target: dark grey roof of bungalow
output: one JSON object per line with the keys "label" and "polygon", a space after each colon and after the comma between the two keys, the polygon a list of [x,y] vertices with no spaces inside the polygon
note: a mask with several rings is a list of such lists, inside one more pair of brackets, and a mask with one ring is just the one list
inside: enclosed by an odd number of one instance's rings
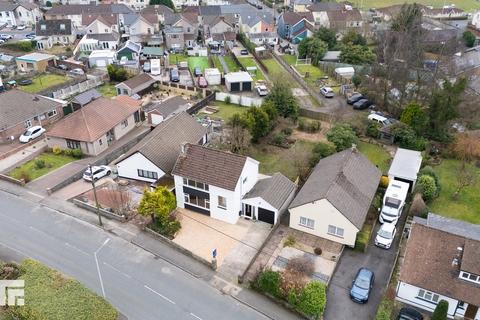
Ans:
{"label": "dark grey roof of bungalow", "polygon": [[178,13],[176,13],[171,15],[165,16],[165,19],[164,24],[167,26],[172,25],[176,23],[182,19],[182,15]]}
{"label": "dark grey roof of bungalow", "polygon": [[90,39],[94,39],[100,41],[118,41],[120,37],[118,32],[113,31],[112,33],[108,33],[94,34],[87,33],[87,38]]}
{"label": "dark grey roof of bungalow", "polygon": [[339,211],[355,226],[359,229],[361,229],[367,215],[372,200],[376,192],[381,174],[380,170],[373,165],[369,160],[356,149],[350,148],[320,160],[313,170],[305,183],[292,202],[289,208],[293,208],[322,199],[326,199]]}
{"label": "dark grey roof of bungalow", "polygon": [[128,40],[123,47],[118,50],[118,52],[122,51],[127,48],[139,54],[141,51],[142,46],[141,45],[129,40]]}
{"label": "dark grey roof of bungalow", "polygon": [[428,213],[427,218],[414,217],[414,222],[436,229],[470,239],[480,241],[480,225],[477,225],[455,219],[445,217],[432,213]]}
{"label": "dark grey roof of bungalow", "polygon": [[294,192],[296,187],[295,184],[286,177],[280,173],[276,173],[271,177],[259,180],[255,185],[244,197],[244,199],[249,199],[259,197],[261,198],[278,210],[282,208],[285,203],[288,199],[290,195]]}
{"label": "dark grey roof of bungalow", "polygon": [[129,14],[124,14],[123,17],[123,21],[125,26],[129,26],[135,22],[139,16],[139,14],[137,13],[133,13]]}
{"label": "dark grey roof of bungalow", "polygon": [[124,156],[117,163],[137,152],[141,153],[149,160],[168,174],[170,174],[181,151],[182,144],[186,142],[195,144],[199,142],[207,132],[206,128],[197,122],[195,118],[185,112],[182,112],[170,118],[156,126],[154,130],[145,137]]}
{"label": "dark grey roof of bungalow", "polygon": [[213,5],[215,6],[199,6],[200,15],[203,16],[212,16],[210,15],[216,16],[220,15],[222,12],[221,7],[217,5]]}
{"label": "dark grey roof of bungalow", "polygon": [[36,32],[35,32],[37,36],[41,36],[64,35],[72,35],[72,23],[70,19],[59,19],[57,20],[42,20],[36,23]]}
{"label": "dark grey roof of bungalow", "polygon": [[182,112],[187,110],[190,106],[187,100],[186,100],[181,96],[175,96],[173,97],[161,102],[157,102],[145,107],[143,111],[148,112],[156,111],[161,114],[165,118],[166,118],[174,114]]}
{"label": "dark grey roof of bungalow", "polygon": [[72,101],[74,103],[82,105],[82,106],[85,105],[94,100],[101,97],[102,95],[95,89],[91,89],[89,90],[84,92],[80,94],[76,95]]}
{"label": "dark grey roof of bungalow", "polygon": [[55,6],[50,9],[47,13],[49,15],[70,15],[93,14],[124,14],[133,13],[134,11],[123,4],[106,4],[92,5],[65,5]]}

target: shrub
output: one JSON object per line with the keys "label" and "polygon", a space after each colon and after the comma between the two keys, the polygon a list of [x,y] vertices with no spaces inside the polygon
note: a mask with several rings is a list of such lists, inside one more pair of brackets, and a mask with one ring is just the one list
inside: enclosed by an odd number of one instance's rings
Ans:
{"label": "shrub", "polygon": [[420,193],[416,193],[413,198],[412,204],[411,204],[409,213],[412,215],[417,216],[423,216],[428,210],[428,208],[425,203]]}
{"label": "shrub", "polygon": [[58,146],[54,146],[52,149],[52,153],[56,155],[60,155],[62,153],[62,149]]}
{"label": "shrub", "polygon": [[149,227],[155,231],[171,239],[173,239],[178,231],[181,229],[181,225],[180,220],[179,222],[174,214],[170,214],[168,218],[169,219],[162,220],[164,219],[155,219],[155,222],[152,222]]}
{"label": "shrub", "polygon": [[288,127],[281,130],[281,132],[287,136],[290,136],[292,134],[293,130],[292,128]]}
{"label": "shrub", "polygon": [[312,281],[306,285],[301,292],[298,297],[298,302],[296,306],[297,310],[306,315],[315,319],[318,319],[322,314],[325,308],[326,300],[326,286],[318,281]]}
{"label": "shrub", "polygon": [[45,160],[41,159],[36,159],[34,162],[34,166],[36,170],[42,169],[46,167],[46,163]]}
{"label": "shrub", "polygon": [[294,290],[290,290],[287,295],[287,301],[291,306],[295,306],[298,302],[298,295]]}
{"label": "shrub", "polygon": [[290,259],[287,264],[286,269],[286,270],[298,273],[305,276],[309,277],[313,274],[314,270],[314,265],[313,261],[309,258],[304,256],[300,256]]}
{"label": "shrub", "polygon": [[314,250],[314,252],[315,254],[320,256],[322,253],[322,249],[318,247],[317,246]]}
{"label": "shrub", "polygon": [[298,129],[305,132],[312,133],[318,132],[321,128],[321,123],[318,121],[312,121],[300,120],[298,124]]}
{"label": "shrub", "polygon": [[27,183],[31,181],[31,177],[29,173],[25,171],[22,171],[19,176],[19,179],[25,181],[23,182]]}
{"label": "shrub", "polygon": [[48,7],[52,7],[52,2],[49,0],[47,0],[45,4],[47,8]]}
{"label": "shrub", "polygon": [[372,205],[375,209],[379,209],[382,205],[382,195],[378,193],[377,194],[376,193],[372,202]]}
{"label": "shrub", "polygon": [[73,149],[66,149],[61,152],[66,156],[70,156],[71,158],[73,151]]}
{"label": "shrub", "polygon": [[382,176],[380,182],[380,187],[385,188],[387,188],[389,184],[389,180],[388,176]]}
{"label": "shrub", "polygon": [[366,131],[367,136],[374,138],[378,138],[380,134],[379,124],[374,122],[372,122],[368,124]]}
{"label": "shrub", "polygon": [[79,159],[83,157],[83,153],[81,149],[77,148],[71,151],[71,156],[75,158]]}
{"label": "shrub", "polygon": [[230,104],[231,102],[231,97],[230,96],[226,96],[224,100],[224,101],[226,104]]}
{"label": "shrub", "polygon": [[391,302],[387,300],[383,300],[380,305],[377,311],[376,315],[375,320],[390,320],[392,315],[393,307],[392,302]]}
{"label": "shrub", "polygon": [[0,264],[0,279],[7,280],[12,280],[16,279],[21,275],[22,271],[22,270],[19,265],[18,265],[14,263],[7,263],[3,264]]}
{"label": "shrub", "polygon": [[291,247],[295,245],[296,241],[295,237],[293,235],[289,235],[285,241],[284,243],[284,247]]}
{"label": "shrub", "polygon": [[432,315],[431,320],[446,320],[447,318],[447,316],[449,304],[446,300],[441,300],[437,305]]}
{"label": "shrub", "polygon": [[349,124],[345,123],[341,123],[336,125],[329,130],[327,134],[327,140],[335,145],[337,151],[342,151],[351,147],[352,147],[352,144],[356,144],[359,141],[353,129]]}
{"label": "shrub", "polygon": [[259,290],[263,292],[267,293],[275,297],[280,297],[281,295],[280,289],[281,281],[281,277],[280,273],[274,271],[268,270],[259,274],[259,275],[255,283],[255,287]]}
{"label": "shrub", "polygon": [[272,143],[277,146],[284,146],[286,141],[287,137],[284,133],[280,132],[275,134],[272,139]]}
{"label": "shrub", "polygon": [[427,202],[431,200],[435,197],[437,193],[437,189],[434,178],[428,175],[421,175],[417,182],[417,186],[418,190],[422,195],[423,199]]}
{"label": "shrub", "polygon": [[316,165],[320,159],[327,157],[335,153],[335,147],[327,143],[322,142],[318,142],[314,147],[312,151],[312,156],[310,160],[310,164],[312,167]]}
{"label": "shrub", "polygon": [[435,195],[435,198],[440,193],[441,187],[439,178],[437,174],[433,169],[431,166],[426,166],[420,170],[418,175],[420,176],[425,175],[431,176],[435,181],[437,191]]}

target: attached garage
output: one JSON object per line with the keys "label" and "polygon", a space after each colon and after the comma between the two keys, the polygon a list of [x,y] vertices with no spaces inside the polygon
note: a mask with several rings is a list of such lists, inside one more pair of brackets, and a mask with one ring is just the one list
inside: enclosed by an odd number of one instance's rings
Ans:
{"label": "attached garage", "polygon": [[404,182],[411,184],[409,190],[411,192],[415,186],[417,175],[420,169],[422,161],[422,157],[420,152],[406,149],[398,148],[389,170],[388,174],[389,180],[396,180]]}
{"label": "attached garage", "polygon": [[232,72],[225,75],[225,84],[228,90],[228,91],[232,92],[245,91],[251,91],[252,89],[252,85],[253,79],[248,72],[242,72]]}
{"label": "attached garage", "polygon": [[274,225],[278,222],[281,215],[288,207],[294,196],[296,188],[294,183],[280,173],[276,173],[272,177],[268,177],[259,180],[253,188],[244,197],[242,201],[242,216],[247,219],[258,220],[269,224]]}

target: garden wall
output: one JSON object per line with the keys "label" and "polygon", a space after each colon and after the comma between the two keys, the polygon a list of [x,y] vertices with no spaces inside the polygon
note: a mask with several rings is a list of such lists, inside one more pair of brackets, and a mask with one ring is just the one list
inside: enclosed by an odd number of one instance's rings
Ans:
{"label": "garden wall", "polygon": [[216,92],[215,96],[215,100],[218,101],[225,101],[226,97],[230,97],[230,99],[231,103],[236,104],[237,104],[248,107],[255,106],[261,106],[263,99],[261,98],[254,98],[246,96],[239,95],[228,93],[220,92]]}
{"label": "garden wall", "polygon": [[[116,220],[122,222],[123,222],[127,221],[127,217],[123,215],[119,215],[103,209],[99,208],[98,210],[100,211],[101,215],[107,218]],[[77,206],[92,212],[97,213],[97,207],[93,206],[88,203],[81,201],[77,199],[73,199],[73,203]]]}

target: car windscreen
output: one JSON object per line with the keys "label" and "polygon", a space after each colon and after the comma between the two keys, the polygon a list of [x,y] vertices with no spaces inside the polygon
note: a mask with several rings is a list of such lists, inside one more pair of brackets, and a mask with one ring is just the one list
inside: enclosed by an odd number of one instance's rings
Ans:
{"label": "car windscreen", "polygon": [[29,130],[28,130],[26,131],[25,131],[23,135],[25,136],[29,136],[33,133]]}
{"label": "car windscreen", "polygon": [[84,175],[89,176],[91,175],[91,173],[90,169],[87,169],[84,173]]}
{"label": "car windscreen", "polygon": [[390,232],[386,230],[381,228],[378,232],[378,235],[386,239],[392,239],[392,233],[390,233]]}
{"label": "car windscreen", "polygon": [[387,197],[385,203],[385,205],[393,208],[398,209],[400,207],[401,201],[397,199],[389,197]]}
{"label": "car windscreen", "polygon": [[355,281],[355,286],[356,286],[362,289],[368,289],[370,284],[370,282],[368,278],[364,276],[358,276],[356,280]]}

